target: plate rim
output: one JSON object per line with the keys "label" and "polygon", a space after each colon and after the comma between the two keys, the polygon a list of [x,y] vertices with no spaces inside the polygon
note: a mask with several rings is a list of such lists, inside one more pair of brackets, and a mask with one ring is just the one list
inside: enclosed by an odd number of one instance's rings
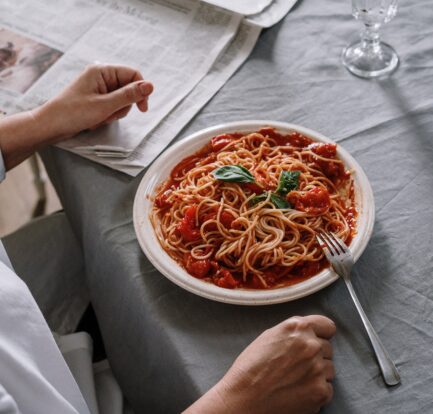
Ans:
{"label": "plate rim", "polygon": [[[359,190],[362,186],[362,198],[366,200],[366,204],[362,206],[366,220],[364,224],[365,230],[361,236],[353,256],[356,262],[364,251],[371,237],[375,219],[375,208],[374,197],[370,182],[363,169],[352,155],[337,142],[314,130],[295,124],[285,122],[268,120],[246,120],[223,123],[202,129],[186,136],[167,148],[157,157],[141,179],[134,198],[133,209],[133,222],[137,239],[144,254],[156,269],[169,280],[186,290],[199,296],[219,302],[248,306],[276,304],[296,300],[314,293],[325,288],[337,280],[339,276],[330,268],[324,270],[318,274],[300,283],[281,288],[265,290],[225,289],[191,276],[172,258],[161,247],[148,217],[149,210],[140,208],[144,202],[150,204],[149,195],[145,190],[153,186],[153,190],[168,177],[165,176],[161,181],[154,178],[160,166],[167,162],[172,165],[170,170],[188,154],[181,157],[173,157],[177,150],[184,147],[190,142],[197,142],[197,148],[189,150],[190,154],[202,147],[211,136],[222,133],[237,132],[249,132],[268,126],[284,131],[295,130],[311,137],[315,140],[338,144],[337,151],[346,164],[348,159],[350,165],[355,171],[354,180],[359,183]],[[149,222],[153,237],[156,241],[156,248],[167,260],[157,258],[148,237],[144,237],[142,230],[145,219]],[[356,234],[354,241],[359,240]],[[177,271],[172,270],[174,264]]]}

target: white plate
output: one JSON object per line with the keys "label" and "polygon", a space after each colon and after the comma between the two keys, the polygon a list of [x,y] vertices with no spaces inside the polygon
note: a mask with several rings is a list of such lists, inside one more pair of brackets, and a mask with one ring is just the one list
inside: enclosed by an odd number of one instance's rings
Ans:
{"label": "white plate", "polygon": [[[283,133],[294,130],[306,135],[319,142],[334,142],[328,138],[316,132],[300,126],[279,122],[258,120],[254,121],[235,122],[223,124],[199,131],[183,139],[167,149],[153,164],[144,176],[137,190],[133,210],[133,217],[136,234],[143,251],[151,262],[160,272],[177,285],[193,293],[206,298],[227,303],[246,305],[265,305],[279,303],[294,300],[311,294],[322,289],[339,278],[331,269],[326,269],[311,278],[292,286],[269,290],[225,289],[191,276],[174,260],[160,246],[149,217],[152,206],[151,196],[155,194],[157,187],[168,178],[172,170],[180,161],[203,147],[212,137],[223,133],[238,132],[254,132],[265,126],[271,126]],[[357,233],[353,239],[350,247],[356,261],[359,258],[370,239],[373,227],[375,210],[372,190],[369,182],[363,170],[351,155],[339,145],[338,154],[347,168],[353,171],[355,191],[355,201],[358,212],[357,225]]]}

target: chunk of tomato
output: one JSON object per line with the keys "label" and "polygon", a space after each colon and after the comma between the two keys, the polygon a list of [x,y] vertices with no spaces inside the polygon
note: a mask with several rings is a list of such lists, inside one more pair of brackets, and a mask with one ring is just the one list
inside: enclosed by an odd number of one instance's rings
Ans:
{"label": "chunk of tomato", "polygon": [[[342,178],[345,173],[343,164],[339,162],[330,161],[319,159],[316,162],[319,167],[328,178]],[[331,159],[336,158],[337,152],[337,145],[330,143],[314,143],[308,147],[316,154],[322,157]]]}
{"label": "chunk of tomato", "polygon": [[297,147],[304,148],[308,146],[313,142],[312,139],[298,132],[294,131],[292,132],[286,136],[286,142],[292,146]]}
{"label": "chunk of tomato", "polygon": [[191,254],[190,253],[187,257],[185,265],[186,270],[193,276],[197,278],[203,278],[208,274],[210,269],[211,269],[211,263],[209,259],[202,259],[198,260],[194,258],[193,258]]}
{"label": "chunk of tomato", "polygon": [[320,156],[326,158],[335,158],[335,157],[337,153],[337,146],[336,144],[328,143],[314,143],[308,146],[308,148],[312,150],[311,151]]}
{"label": "chunk of tomato", "polygon": [[319,166],[324,174],[326,176],[331,179],[335,179],[342,178],[345,176],[344,164],[335,162],[330,161],[318,160],[317,162]]}
{"label": "chunk of tomato", "polygon": [[314,215],[320,215],[325,213],[329,210],[330,206],[330,198],[329,193],[327,189],[322,187],[316,187],[312,189],[297,195],[289,198],[289,201],[294,202],[296,209]]}
{"label": "chunk of tomato", "polygon": [[[220,218],[221,224],[228,229],[230,229],[233,221],[235,220],[235,218],[232,214],[225,210],[224,209],[221,213]],[[203,223],[209,220],[216,220],[217,218],[218,212],[216,210],[206,213],[201,219],[201,223]],[[206,229],[212,231],[218,230],[217,229],[217,227],[216,223],[211,223],[207,225],[206,224]]]}
{"label": "chunk of tomato", "polygon": [[188,242],[197,240],[201,238],[200,231],[199,227],[196,225],[196,221],[195,219],[198,206],[194,205],[189,207],[185,210],[185,214],[183,218],[178,225],[176,229],[179,234],[181,235],[184,240]]}
{"label": "chunk of tomato", "polygon": [[290,145],[291,146],[303,148],[308,146],[313,142],[310,138],[298,132],[294,131],[286,135],[283,135],[277,132],[276,132],[274,128],[267,127],[262,129],[258,132],[272,139],[276,142],[278,146],[286,146]]}
{"label": "chunk of tomato", "polygon": [[216,281],[216,285],[223,288],[232,289],[236,288],[239,284],[239,282],[234,278],[232,274],[228,269],[222,268],[221,268],[219,272],[219,276],[220,276]]}
{"label": "chunk of tomato", "polygon": [[185,210],[185,214],[184,218],[195,225],[196,216],[197,212],[197,207],[196,205],[192,205]]}

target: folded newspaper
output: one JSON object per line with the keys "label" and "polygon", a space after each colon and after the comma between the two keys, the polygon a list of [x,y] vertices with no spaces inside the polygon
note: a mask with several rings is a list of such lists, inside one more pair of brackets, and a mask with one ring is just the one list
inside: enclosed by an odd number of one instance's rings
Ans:
{"label": "folded newspaper", "polygon": [[86,131],[58,146],[115,169],[135,176],[158,156],[180,131],[225,83],[249,56],[263,27],[270,27],[286,15],[296,0],[90,0],[66,0],[54,3],[50,0],[2,0],[0,4],[0,112],[10,113],[31,108],[44,102],[56,94],[88,65],[96,61],[130,65],[139,69],[155,86],[148,113],[143,114],[134,108],[126,118],[94,131]]}

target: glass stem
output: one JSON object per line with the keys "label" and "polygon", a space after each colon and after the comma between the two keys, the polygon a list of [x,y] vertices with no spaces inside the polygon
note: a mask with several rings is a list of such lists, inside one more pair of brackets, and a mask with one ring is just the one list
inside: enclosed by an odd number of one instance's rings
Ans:
{"label": "glass stem", "polygon": [[373,25],[365,24],[365,28],[361,34],[362,48],[366,50],[372,51],[373,53],[377,53],[380,49],[380,36],[379,32],[380,26],[378,25]]}

